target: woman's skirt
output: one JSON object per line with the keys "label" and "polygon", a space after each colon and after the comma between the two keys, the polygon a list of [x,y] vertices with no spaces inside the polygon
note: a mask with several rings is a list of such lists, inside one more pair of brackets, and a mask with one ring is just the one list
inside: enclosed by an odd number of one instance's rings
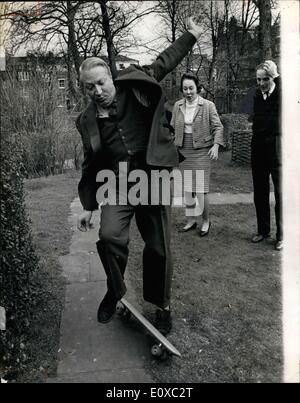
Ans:
{"label": "woman's skirt", "polygon": [[184,134],[184,139],[183,146],[180,150],[180,153],[186,158],[180,165],[180,169],[183,179],[183,187],[185,192],[209,193],[209,189],[211,168],[211,161],[208,155],[209,149],[212,147],[207,147],[198,149],[194,149],[193,144],[193,139],[192,134]]}

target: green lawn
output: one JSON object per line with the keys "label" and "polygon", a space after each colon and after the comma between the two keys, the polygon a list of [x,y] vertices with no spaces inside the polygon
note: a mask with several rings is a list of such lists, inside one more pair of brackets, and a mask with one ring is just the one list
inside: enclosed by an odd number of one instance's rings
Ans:
{"label": "green lawn", "polygon": [[72,234],[68,219],[70,212],[70,204],[77,194],[78,173],[73,172],[68,174],[35,179],[25,181],[26,204],[30,219],[35,247],[40,260],[40,267],[41,275],[44,279],[42,292],[44,296],[43,300],[37,308],[26,347],[29,360],[26,370],[19,381],[32,383],[44,382],[49,375],[55,375],[59,345],[60,318],[64,302],[64,280],[61,274],[61,268],[59,264],[59,257],[68,253]]}
{"label": "green lawn", "polygon": [[[174,314],[174,328],[169,338],[182,351],[183,358],[164,362],[152,361],[148,368],[157,382],[281,382],[283,366],[281,316],[281,256],[273,248],[273,244],[264,244],[254,245],[250,242],[251,236],[257,231],[254,205],[211,206],[212,227],[209,237],[199,238],[196,232],[182,233],[178,231],[185,224],[184,209],[173,209],[172,240],[172,248],[174,259],[173,295],[172,307]],[[231,151],[220,152],[219,161],[212,163],[211,192],[230,193],[245,193],[252,192],[251,166],[240,166],[231,162]],[[151,320],[154,310],[141,299],[142,277],[141,264],[143,243],[135,225],[132,226],[129,266],[127,274],[132,293],[128,298],[132,298]]]}
{"label": "green lawn", "polygon": [[211,182],[210,187],[210,192],[217,193],[221,192],[224,193],[247,193],[253,191],[252,180],[251,167],[247,165],[238,165],[231,161],[231,151],[225,151],[219,153],[219,160],[212,162]]}
{"label": "green lawn", "polygon": [[[280,254],[273,249],[273,244],[251,245],[250,236],[254,229],[254,210],[252,206],[236,205],[234,206],[213,206],[211,214],[212,223],[211,232],[207,238],[199,238],[196,232],[183,233],[177,232],[184,224],[184,211],[180,209],[173,209],[172,249],[174,256],[173,298],[174,328],[169,338],[179,349],[183,355],[182,359],[175,359],[165,362],[152,362],[148,369],[158,382],[280,382],[282,373],[281,289]],[[134,224],[132,228],[131,254],[128,271],[131,291],[128,295],[128,299],[135,298],[135,301],[150,319],[152,314],[150,306],[142,301],[141,258],[143,243]]]}

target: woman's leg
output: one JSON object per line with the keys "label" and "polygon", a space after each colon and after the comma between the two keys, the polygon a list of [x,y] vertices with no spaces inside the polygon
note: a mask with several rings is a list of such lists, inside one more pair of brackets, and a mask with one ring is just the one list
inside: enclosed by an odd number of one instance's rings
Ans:
{"label": "woman's leg", "polygon": [[204,221],[208,221],[209,223],[209,195],[210,194],[206,193],[204,195],[204,205],[203,218]]}
{"label": "woman's leg", "polygon": [[187,220],[187,223],[185,227],[189,228],[191,226],[196,222],[196,218],[198,214],[199,215],[197,210],[197,200],[192,192],[186,192],[185,190],[185,200],[186,208],[185,212]]}
{"label": "woman's leg", "polygon": [[[204,231],[208,231],[209,229],[210,222],[209,217],[209,194],[207,193],[197,193],[198,202],[201,210],[202,212],[202,220],[203,218],[201,230]],[[202,205],[202,209],[201,207]]]}

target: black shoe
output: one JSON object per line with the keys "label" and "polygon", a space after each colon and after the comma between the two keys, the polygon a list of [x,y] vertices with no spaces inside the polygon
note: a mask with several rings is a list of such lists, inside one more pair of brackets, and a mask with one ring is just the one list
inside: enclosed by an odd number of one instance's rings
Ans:
{"label": "black shoe", "polygon": [[261,242],[265,240],[269,240],[270,239],[270,235],[266,235],[258,234],[254,236],[253,236],[251,240],[252,243],[257,243]]}
{"label": "black shoe", "polygon": [[171,311],[166,309],[162,310],[163,309],[157,309],[156,312],[155,317],[155,321],[154,325],[161,334],[165,336],[171,331],[172,327],[172,322]]}
{"label": "black shoe", "polygon": [[108,292],[107,292],[104,298],[100,304],[98,310],[97,316],[98,322],[105,324],[110,322],[112,319],[115,313],[118,300]]}
{"label": "black shoe", "polygon": [[283,241],[281,240],[277,240],[275,246],[275,250],[280,251],[283,249]]}
{"label": "black shoe", "polygon": [[209,226],[207,231],[203,231],[202,228],[199,232],[199,236],[202,237],[207,236],[209,233],[211,226],[211,222],[209,222]]}

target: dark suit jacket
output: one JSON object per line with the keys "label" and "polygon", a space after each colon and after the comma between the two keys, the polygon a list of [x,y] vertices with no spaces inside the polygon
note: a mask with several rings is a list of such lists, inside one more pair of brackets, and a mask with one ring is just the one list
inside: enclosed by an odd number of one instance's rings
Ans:
{"label": "dark suit jacket", "polygon": [[[173,70],[186,55],[196,42],[195,38],[191,33],[187,32],[176,41],[172,45],[159,55],[156,61],[150,65],[141,67],[136,65],[130,67],[121,72],[115,81],[115,87],[122,86],[122,83],[131,86],[136,97],[144,106],[151,99],[151,107],[154,112],[149,137],[146,154],[146,161],[149,166],[171,168],[178,165],[179,162],[178,155],[170,129],[164,106],[166,101],[166,97],[159,83],[169,72]],[[97,173],[102,169],[107,168],[96,117],[96,105],[92,102],[77,118],[76,125],[81,135],[84,152],[84,160],[82,166],[82,176],[79,186],[79,196],[84,209],[90,211],[94,210],[98,208],[98,204],[96,200],[97,185],[96,180]]]}
{"label": "dark suit jacket", "polygon": [[253,134],[256,140],[268,138],[281,135],[281,81],[279,77],[273,81],[276,85],[275,89],[266,102],[263,98],[262,92],[258,90],[254,98],[253,113]]}
{"label": "dark suit jacket", "polygon": [[[255,98],[261,93],[261,90],[256,87],[258,86],[254,87],[251,87],[248,91],[242,102],[239,106],[238,113],[244,114],[248,114],[249,116],[248,120],[251,122],[253,121],[254,107]],[[281,78],[279,75],[278,77],[273,80],[281,93]]]}

